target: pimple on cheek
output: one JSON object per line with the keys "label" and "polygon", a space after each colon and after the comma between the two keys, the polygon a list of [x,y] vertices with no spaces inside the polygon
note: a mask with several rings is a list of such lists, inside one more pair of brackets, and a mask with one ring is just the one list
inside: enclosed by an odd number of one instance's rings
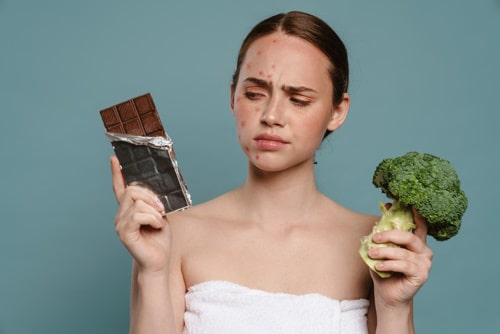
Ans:
{"label": "pimple on cheek", "polygon": [[257,153],[255,156],[256,161],[257,160],[261,159],[260,158],[260,157]]}
{"label": "pimple on cheek", "polygon": [[261,108],[260,107],[256,107],[255,110],[256,112],[260,112],[261,110]]}
{"label": "pimple on cheek", "polygon": [[240,122],[240,127],[243,128],[245,127],[246,123],[244,120]]}
{"label": "pimple on cheek", "polygon": [[262,51],[260,50],[258,50],[257,53],[257,55],[260,55],[258,56],[262,55]]}

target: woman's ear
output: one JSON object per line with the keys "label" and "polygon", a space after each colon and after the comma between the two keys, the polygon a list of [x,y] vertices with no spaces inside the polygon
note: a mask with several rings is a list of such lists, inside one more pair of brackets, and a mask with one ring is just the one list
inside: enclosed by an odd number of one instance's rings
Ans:
{"label": "woman's ear", "polygon": [[232,112],[234,113],[234,102],[235,88],[235,84],[232,82],[230,86],[230,107]]}
{"label": "woman's ear", "polygon": [[342,99],[342,101],[337,105],[333,106],[332,111],[331,118],[327,128],[329,131],[333,131],[339,128],[344,122],[347,116],[349,110],[350,102],[350,97],[348,93],[344,93]]}

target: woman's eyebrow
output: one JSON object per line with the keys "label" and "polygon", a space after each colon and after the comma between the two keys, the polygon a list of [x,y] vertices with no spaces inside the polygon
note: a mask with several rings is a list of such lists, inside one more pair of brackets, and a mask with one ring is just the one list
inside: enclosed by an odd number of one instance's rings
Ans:
{"label": "woman's eyebrow", "polygon": [[[289,94],[296,94],[308,92],[309,93],[317,94],[317,91],[309,87],[303,86],[299,86],[283,85],[282,88],[283,91]],[[257,78],[253,77],[247,77],[249,78],[245,78],[244,82],[251,83],[263,88],[270,90],[272,89],[272,82]]]}
{"label": "woman's eyebrow", "polygon": [[271,83],[265,80],[253,77],[247,77],[249,78],[245,78],[244,82],[252,83],[253,84],[257,85],[257,86],[269,89],[271,88]]}
{"label": "woman's eyebrow", "polygon": [[307,92],[317,94],[317,91],[311,88],[304,86],[295,86],[283,85],[282,88],[282,90],[290,94],[298,93],[302,93]]}

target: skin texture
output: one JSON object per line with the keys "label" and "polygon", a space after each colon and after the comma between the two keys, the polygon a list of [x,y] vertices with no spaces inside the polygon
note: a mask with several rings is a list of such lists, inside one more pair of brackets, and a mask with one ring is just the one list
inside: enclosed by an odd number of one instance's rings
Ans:
{"label": "skin texture", "polygon": [[339,300],[366,298],[372,300],[367,320],[370,333],[413,333],[412,303],[414,295],[426,280],[431,265],[432,253],[425,243],[425,222],[416,214],[417,227],[414,233],[393,231],[375,235],[374,242],[393,242],[402,248],[378,249],[369,256],[385,260],[378,269],[397,272],[389,279],[382,280],[370,272],[358,254],[361,237],[369,233],[377,217],[354,212],[334,202],[319,192],[314,179],[314,156],[326,130],[338,130],[347,116],[350,100],[347,93],[339,105],[332,104],[332,83],[328,75],[329,62],[323,53],[304,40],[278,32],[257,39],[249,48],[238,79],[231,87],[231,105],[240,145],[248,160],[247,180],[239,187],[214,199],[183,211],[169,214],[166,219],[161,216],[162,208],[154,194],[137,186],[125,186],[116,157],[112,159],[113,185],[119,206],[115,222],[118,235],[134,259],[131,304],[131,333],[181,333],[183,328],[184,294],[190,286],[210,280],[224,280],[260,290],[295,294],[318,293]]}

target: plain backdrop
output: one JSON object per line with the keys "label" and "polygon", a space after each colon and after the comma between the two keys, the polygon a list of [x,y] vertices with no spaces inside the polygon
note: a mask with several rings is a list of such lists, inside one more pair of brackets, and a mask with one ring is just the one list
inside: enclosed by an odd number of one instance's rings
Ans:
{"label": "plain backdrop", "polygon": [[381,159],[414,150],[436,154],[453,162],[470,201],[460,234],[447,242],[428,241],[436,254],[430,278],[415,300],[416,328],[421,333],[500,333],[498,306],[500,273],[498,243],[500,224],[498,217],[500,109],[500,0],[459,1],[451,0],[390,1],[386,0],[263,1],[71,0],[0,0],[0,285],[0,334],[47,333],[125,333],[128,329],[128,309],[131,259],[115,234],[113,223],[116,205],[111,189],[109,158],[113,152],[105,136],[98,110],[150,91],[169,135],[174,139],[178,161],[194,202],[200,203],[239,185],[246,175],[246,161],[237,144],[229,102],[229,86],[239,45],[247,31],[261,19],[281,11],[305,10],[324,18],[342,37],[350,51],[352,103],[347,123],[324,143],[317,154],[317,178],[319,187],[331,198],[355,210],[378,214],[378,201],[386,199],[371,183],[372,171]]}

